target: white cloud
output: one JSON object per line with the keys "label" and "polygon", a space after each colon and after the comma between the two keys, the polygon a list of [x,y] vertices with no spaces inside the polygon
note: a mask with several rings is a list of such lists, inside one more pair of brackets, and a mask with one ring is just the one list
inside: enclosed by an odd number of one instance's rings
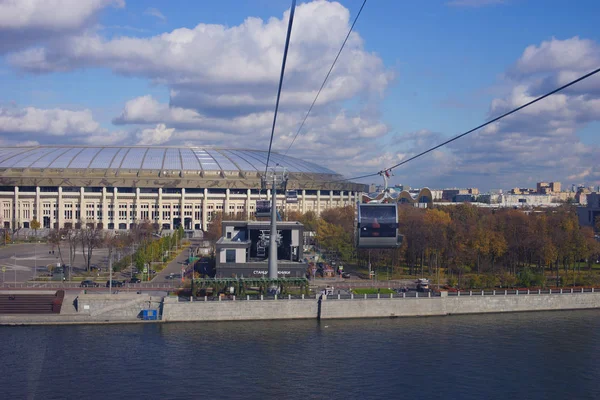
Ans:
{"label": "white cloud", "polygon": [[[171,105],[200,111],[204,114],[247,114],[273,107],[287,25],[287,11],[281,19],[273,18],[266,21],[256,18],[247,18],[241,25],[230,27],[213,24],[199,24],[194,29],[182,28],[149,38],[123,37],[108,40],[92,32],[70,37],[62,41],[12,54],[9,59],[12,65],[25,71],[38,72],[67,71],[88,66],[109,68],[119,74],[142,76],[172,87]],[[312,101],[349,27],[349,11],[340,4],[333,2],[316,1],[298,6],[286,72],[282,107],[306,108]],[[320,106],[349,99],[357,95],[380,97],[393,78],[392,72],[386,69],[378,56],[364,50],[363,40],[355,32],[350,38],[319,101]]]}
{"label": "white cloud", "polygon": [[100,11],[108,6],[124,7],[124,0],[1,0],[0,5],[0,53],[19,49],[40,41],[44,41],[65,35],[79,32],[89,27]]}
{"label": "white cloud", "polygon": [[127,140],[127,133],[116,131],[111,132],[101,126],[94,118],[90,110],[70,110],[57,108],[53,109],[42,109],[33,107],[17,108],[19,107],[5,108],[0,107],[0,139],[13,143],[23,143],[43,141],[45,143],[51,142],[66,143],[114,144]]}
{"label": "white cloud", "polygon": [[[565,186],[585,180],[590,184],[600,184],[600,168],[597,164],[598,145],[583,145],[577,133],[589,123],[600,120],[600,94],[591,78],[576,85],[573,89],[556,94],[487,127],[478,132],[449,144],[443,151],[450,163],[440,164],[429,155],[406,165],[406,178],[432,182],[431,186],[445,187],[449,181],[463,186],[478,185],[483,188],[498,187],[510,188],[519,185],[534,185],[537,180],[562,180]],[[513,66],[509,68],[505,84],[509,87],[508,96],[492,100],[487,119],[491,119],[532,100],[541,94],[541,90],[553,90],[566,75],[572,79],[584,74],[590,66],[600,63],[600,46],[592,41],[575,37],[567,40],[552,39],[537,46],[529,46]],[[414,143],[408,143],[409,153],[414,154],[424,149]],[[442,137],[435,144],[442,142]]]}
{"label": "white cloud", "polygon": [[163,21],[167,19],[166,18],[157,8],[149,8],[145,10],[144,14],[147,15],[155,17]]}
{"label": "white cloud", "polygon": [[136,136],[138,140],[137,144],[142,145],[155,145],[162,144],[168,141],[171,137],[175,129],[173,128],[167,128],[165,124],[159,124],[154,128],[144,129],[137,133]]}
{"label": "white cloud", "polygon": [[32,107],[28,107],[23,109],[12,109],[0,108],[0,132],[5,133],[43,133],[47,135],[58,136],[63,136],[71,134],[76,134],[81,135],[93,133],[99,131],[99,124],[93,118],[90,110],[75,111],[60,109],[41,109]]}

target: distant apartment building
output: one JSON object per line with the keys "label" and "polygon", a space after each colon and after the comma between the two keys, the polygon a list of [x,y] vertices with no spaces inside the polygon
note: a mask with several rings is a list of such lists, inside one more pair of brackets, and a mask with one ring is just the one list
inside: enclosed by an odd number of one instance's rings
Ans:
{"label": "distant apartment building", "polygon": [[511,189],[510,194],[517,195],[525,195],[536,194],[536,190],[535,189],[527,188],[520,188],[516,187],[516,188]]}
{"label": "distant apartment building", "polygon": [[503,196],[501,193],[488,193],[484,194],[480,194],[477,198],[477,201],[481,203],[490,204],[498,204],[502,202]]}
{"label": "distant apartment building", "polygon": [[454,197],[453,201],[459,203],[464,203],[466,202],[471,203],[476,201],[476,197],[474,195],[470,194],[458,194]]}
{"label": "distant apartment building", "polygon": [[519,206],[523,207],[528,206],[545,206],[558,205],[559,203],[554,195],[546,194],[548,195],[540,194],[514,194],[512,193],[510,194],[501,195],[501,199],[500,203],[504,206],[509,207]]}
{"label": "distant apartment building", "polygon": [[434,202],[441,201],[442,199],[443,190],[439,189],[432,189],[431,191],[432,195],[432,198]]}
{"label": "distant apartment building", "polygon": [[[441,200],[445,202],[457,202],[466,201],[463,199],[472,198],[475,196],[479,195],[479,190],[476,188],[470,188],[464,189],[452,188],[450,189],[443,189],[442,192]],[[464,196],[459,197],[460,200],[456,200],[457,196],[461,195],[469,195],[472,197],[462,197]],[[468,201],[473,201],[472,199]]]}
{"label": "distant apartment building", "polygon": [[596,192],[586,194],[586,204],[577,208],[577,210],[579,222],[581,226],[595,226],[596,219],[600,217],[600,193]]}
{"label": "distant apartment building", "polygon": [[587,196],[593,192],[588,189],[588,188],[583,187],[579,187],[575,195],[575,200],[578,204],[582,205],[586,205],[588,201],[588,200]]}
{"label": "distant apartment building", "polygon": [[548,194],[557,193],[561,192],[561,183],[559,182],[538,182],[536,186],[536,190],[537,194]]}

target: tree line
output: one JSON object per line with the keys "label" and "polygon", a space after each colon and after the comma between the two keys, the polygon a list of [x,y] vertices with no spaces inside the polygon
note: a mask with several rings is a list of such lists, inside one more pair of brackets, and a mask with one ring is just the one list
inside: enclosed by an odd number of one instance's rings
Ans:
{"label": "tree line", "polygon": [[370,261],[374,268],[384,266],[405,268],[408,274],[435,277],[445,280],[452,286],[471,287],[518,286],[544,286],[549,277],[556,280],[556,286],[572,283],[577,279],[583,284],[584,273],[591,273],[593,265],[600,259],[600,243],[596,240],[593,228],[579,226],[575,207],[567,205],[548,210],[486,209],[467,204],[440,206],[424,209],[399,204],[399,232],[405,236],[400,248],[392,250],[356,250],[354,229],[355,209],[351,206],[325,210],[318,219],[313,213],[292,215],[309,229],[315,229],[319,247],[335,255],[344,262],[354,262],[364,266]]}

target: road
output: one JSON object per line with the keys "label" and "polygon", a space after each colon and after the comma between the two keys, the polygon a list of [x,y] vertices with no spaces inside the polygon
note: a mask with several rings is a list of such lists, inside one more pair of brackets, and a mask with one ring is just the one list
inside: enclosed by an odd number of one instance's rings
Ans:
{"label": "road", "polygon": [[[59,255],[58,250],[54,249],[54,254],[51,254],[52,246],[42,243],[27,243],[25,244],[11,244],[0,247],[0,282],[25,282],[32,279],[36,276],[41,276],[47,273],[47,265],[57,263],[61,261]],[[102,268],[107,268],[108,263],[107,256],[107,249],[94,249],[91,262],[92,264],[96,264]],[[73,268],[77,270],[86,268],[86,261],[80,248],[76,252]],[[68,244],[64,243],[61,247],[63,254],[63,260],[68,264]]]}
{"label": "road", "polygon": [[161,271],[152,279],[152,283],[172,283],[174,280],[165,278],[171,274],[182,274],[182,268],[187,268],[187,262],[189,255],[189,250],[186,248],[173,260]]}

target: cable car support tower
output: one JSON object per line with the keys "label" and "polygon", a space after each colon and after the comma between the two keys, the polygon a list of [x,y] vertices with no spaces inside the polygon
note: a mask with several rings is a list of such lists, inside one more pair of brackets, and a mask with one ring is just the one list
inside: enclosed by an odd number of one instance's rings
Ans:
{"label": "cable car support tower", "polygon": [[271,212],[268,263],[269,279],[278,279],[277,250],[278,250],[277,239],[277,188],[280,187],[285,194],[288,177],[288,173],[285,167],[277,165],[276,166],[269,168],[263,178],[263,185],[266,186],[271,184]]}

